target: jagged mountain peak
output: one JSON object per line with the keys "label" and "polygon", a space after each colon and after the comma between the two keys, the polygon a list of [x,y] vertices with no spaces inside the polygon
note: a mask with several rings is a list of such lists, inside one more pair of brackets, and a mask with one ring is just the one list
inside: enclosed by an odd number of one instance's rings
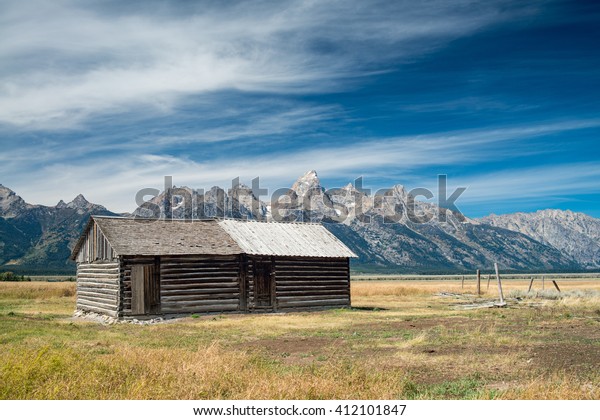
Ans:
{"label": "jagged mountain peak", "polygon": [[392,195],[398,198],[400,198],[404,200],[404,201],[408,198],[410,194],[409,193],[406,189],[404,185],[400,184],[397,184],[392,187]]}
{"label": "jagged mountain peak", "polygon": [[320,180],[315,170],[310,170],[296,180],[290,189],[293,191],[300,197],[304,196],[307,192],[312,191],[323,191],[323,187],[321,185]]}
{"label": "jagged mountain peak", "polygon": [[67,204],[67,207],[72,208],[86,208],[90,206],[90,204],[85,198],[82,194],[78,194],[72,201]]}
{"label": "jagged mountain peak", "polygon": [[21,198],[14,192],[14,191],[7,187],[1,184],[0,185],[0,198],[17,197]]}
{"label": "jagged mountain peak", "polygon": [[25,201],[11,189],[0,184],[0,217],[13,217],[17,215],[21,210],[27,207],[27,205]]}
{"label": "jagged mountain peak", "polygon": [[[164,192],[150,200],[177,218],[229,217],[268,220],[276,213],[285,220],[321,221],[359,255],[358,265],[402,272],[446,271],[488,269],[497,261],[503,269],[534,270],[565,270],[575,268],[600,267],[600,220],[580,213],[558,210],[551,210],[492,217],[508,219],[506,223],[487,221],[461,220],[448,211],[446,222],[439,219],[440,210],[435,203],[408,200],[409,194],[404,186],[399,184],[389,189],[385,195],[368,196],[359,192],[352,183],[335,190],[324,190],[315,171],[308,171],[295,182],[294,189],[305,195],[293,205],[284,204],[273,209],[246,192],[251,189],[242,184],[226,189],[216,186],[205,192],[184,187],[174,188],[170,207],[164,207],[169,194]],[[101,206],[89,203],[81,194],[68,204],[61,200],[55,207],[28,205],[10,189],[0,185],[0,197],[12,199],[11,217],[0,206],[0,216],[6,229],[0,233],[0,264],[13,261],[39,269],[46,269],[50,266],[66,267],[70,244],[78,237],[90,214],[110,214]],[[323,193],[312,194],[314,188]],[[192,200],[186,194],[190,191]]]}

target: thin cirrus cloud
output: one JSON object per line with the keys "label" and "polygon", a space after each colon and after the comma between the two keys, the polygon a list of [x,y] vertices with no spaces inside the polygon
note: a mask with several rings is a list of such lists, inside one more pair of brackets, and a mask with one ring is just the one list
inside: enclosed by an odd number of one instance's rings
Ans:
{"label": "thin cirrus cloud", "polygon": [[[21,127],[51,129],[78,127],[97,114],[118,114],[136,106],[147,112],[167,113],[182,99],[190,95],[227,89],[267,92],[320,92],[345,89],[352,79],[371,72],[384,70],[390,61],[403,57],[410,58],[439,47],[451,40],[510,17],[510,13],[502,11],[501,2],[469,7],[470,2],[371,2],[350,6],[343,2],[311,2],[307,1],[239,3],[224,7],[200,5],[196,8],[178,13],[178,2],[161,14],[160,3],[144,3],[116,15],[108,8],[92,7],[92,3],[66,1],[56,2],[9,2],[0,15],[0,61],[8,64],[0,73],[0,122]],[[385,54],[371,47],[375,44],[385,49]],[[159,12],[147,12],[153,8],[141,5],[156,6]]]}
{"label": "thin cirrus cloud", "polygon": [[[101,203],[116,211],[131,211],[135,204],[134,198],[137,191],[144,187],[161,188],[164,175],[172,175],[176,185],[207,189],[215,185],[227,188],[234,177],[240,177],[242,182],[249,183],[254,177],[260,177],[262,186],[271,190],[289,187],[296,177],[311,169],[317,169],[327,188],[338,187],[327,180],[342,180],[344,184],[364,175],[368,187],[375,189],[392,186],[380,183],[382,179],[411,182],[410,188],[426,186],[435,191],[436,168],[482,164],[532,154],[544,154],[545,150],[536,146],[535,140],[543,141],[544,136],[570,132],[600,126],[600,120],[583,120],[502,129],[461,131],[373,140],[362,143],[350,144],[343,148],[324,146],[308,150],[276,151],[260,156],[232,158],[226,154],[202,161],[166,154],[125,153],[118,159],[97,159],[84,162],[54,163],[20,178],[17,183],[18,191],[26,198],[33,198],[49,204],[58,201],[56,186],[74,197],[84,184],[91,200]],[[593,187],[595,170],[583,171],[574,164],[508,170],[451,179],[452,185],[468,187],[468,192],[460,199],[468,204],[506,200],[518,201],[535,191],[537,197],[558,192],[582,192]],[[526,185],[517,192],[516,185]],[[593,164],[586,164],[593,170]],[[422,175],[415,176],[415,170]]]}
{"label": "thin cirrus cloud", "polygon": [[[200,188],[226,186],[238,175],[246,184],[257,175],[269,189],[286,187],[308,169],[316,169],[327,187],[338,186],[362,175],[373,190],[400,182],[412,187],[431,185],[439,172],[453,174],[450,182],[468,187],[463,203],[488,211],[501,202],[525,200],[527,194],[509,188],[518,181],[535,191],[539,207],[550,205],[558,197],[599,191],[590,180],[597,160],[594,136],[600,126],[593,89],[597,72],[591,51],[595,47],[575,31],[554,31],[561,25],[584,24],[577,9],[559,2],[475,1],[466,0],[327,2],[305,0],[242,2],[147,1],[143,2],[6,1],[0,4],[0,179],[28,201],[52,204],[81,193],[115,211],[132,211],[135,192],[144,187],[160,188],[164,175],[173,175],[176,184]],[[589,170],[576,176],[573,172],[584,159]]]}

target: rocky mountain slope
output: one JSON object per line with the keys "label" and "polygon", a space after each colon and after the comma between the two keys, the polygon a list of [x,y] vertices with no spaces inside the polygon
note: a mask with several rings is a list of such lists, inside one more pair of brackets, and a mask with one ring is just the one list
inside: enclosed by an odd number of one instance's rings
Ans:
{"label": "rocky mountain slope", "polygon": [[[135,210],[134,215],[145,217],[155,216],[181,218],[227,217],[296,222],[321,222],[360,256],[353,264],[355,270],[418,273],[449,272],[471,272],[476,269],[491,270],[494,262],[498,262],[503,270],[534,271],[567,271],[598,267],[599,257],[600,220],[580,214],[550,210],[529,214],[495,216],[474,220],[438,207],[434,204],[416,201],[402,185],[393,186],[384,195],[368,196],[349,183],[345,187],[327,190],[323,187],[315,171],[309,171],[298,179],[286,192],[271,202],[263,202],[253,195],[251,188],[241,184],[227,190],[216,187],[203,193],[184,187],[174,187]],[[45,271],[74,271],[74,265],[68,261],[70,249],[91,214],[115,215],[102,206],[89,203],[80,195],[67,204],[61,201],[55,206],[29,205],[8,188],[0,186],[0,270],[26,271],[30,273]]]}
{"label": "rocky mountain slope", "polygon": [[600,220],[581,213],[576,213],[571,211],[553,210],[541,210],[534,213],[519,213],[503,215],[491,215],[480,219],[481,223],[506,229],[521,233],[531,237],[544,244],[552,246],[573,259],[585,269],[595,269],[600,268]]}
{"label": "rocky mountain slope", "polygon": [[[316,172],[311,171],[301,177],[291,189],[300,197],[312,194],[309,200],[298,200],[306,203],[319,202],[303,212],[304,220],[321,221],[360,256],[355,268],[367,270],[406,272],[459,272],[480,269],[489,270],[496,261],[505,269],[525,271],[566,270],[576,268],[574,261],[551,246],[545,245],[524,234],[481,223],[438,207],[434,204],[421,202],[412,197],[402,185],[393,186],[382,196],[370,197],[350,185],[339,189],[326,190],[321,186]],[[294,187],[298,185],[310,185],[311,189]],[[444,221],[439,221],[440,215],[445,217]]]}
{"label": "rocky mountain slope", "polygon": [[74,264],[68,260],[72,247],[79,236],[90,215],[94,214],[107,215],[116,215],[102,206],[90,203],[80,194],[68,204],[61,200],[56,206],[31,205],[27,203],[10,189],[0,185],[0,266],[2,271],[24,271],[30,274],[41,273],[61,273],[74,271]]}
{"label": "rocky mountain slope", "polygon": [[[175,218],[204,217],[218,216],[290,222],[321,222],[360,256],[352,267],[368,271],[419,272],[459,272],[491,268],[496,261],[505,269],[526,271],[570,270],[579,268],[572,259],[551,246],[543,244],[524,234],[482,223],[439,208],[435,205],[415,200],[402,185],[397,185],[387,191],[383,196],[371,197],[359,191],[351,184],[341,188],[327,190],[322,186],[316,171],[310,171],[297,179],[286,193],[269,203],[260,202],[248,187],[241,185],[227,191],[216,187],[202,195],[186,187],[176,188],[153,199],[150,205],[155,206],[155,213],[170,214]],[[135,214],[150,215],[142,209],[137,209]],[[445,222],[437,219],[441,212],[446,216]]]}

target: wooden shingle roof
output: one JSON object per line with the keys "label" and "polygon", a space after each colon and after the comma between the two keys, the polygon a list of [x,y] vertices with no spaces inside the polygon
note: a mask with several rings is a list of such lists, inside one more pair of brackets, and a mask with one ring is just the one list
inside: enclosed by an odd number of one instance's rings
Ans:
{"label": "wooden shingle roof", "polygon": [[[112,247],[118,255],[184,255],[188,254],[233,255],[243,252],[235,241],[219,227],[215,220],[196,220],[192,221],[176,220],[159,220],[92,216],[92,220],[96,223]],[[77,245],[74,250],[75,255],[78,249]]]}

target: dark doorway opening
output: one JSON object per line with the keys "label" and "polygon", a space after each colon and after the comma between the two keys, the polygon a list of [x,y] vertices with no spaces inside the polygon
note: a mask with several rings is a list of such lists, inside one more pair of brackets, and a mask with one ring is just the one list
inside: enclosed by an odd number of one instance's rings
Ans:
{"label": "dark doorway opening", "polygon": [[255,308],[262,309],[273,308],[272,295],[272,266],[271,262],[255,261],[253,269],[254,275]]}
{"label": "dark doorway opening", "polygon": [[160,313],[160,287],[159,264],[134,264],[131,270],[131,282],[132,298],[131,303],[132,315],[141,315],[156,314]]}

